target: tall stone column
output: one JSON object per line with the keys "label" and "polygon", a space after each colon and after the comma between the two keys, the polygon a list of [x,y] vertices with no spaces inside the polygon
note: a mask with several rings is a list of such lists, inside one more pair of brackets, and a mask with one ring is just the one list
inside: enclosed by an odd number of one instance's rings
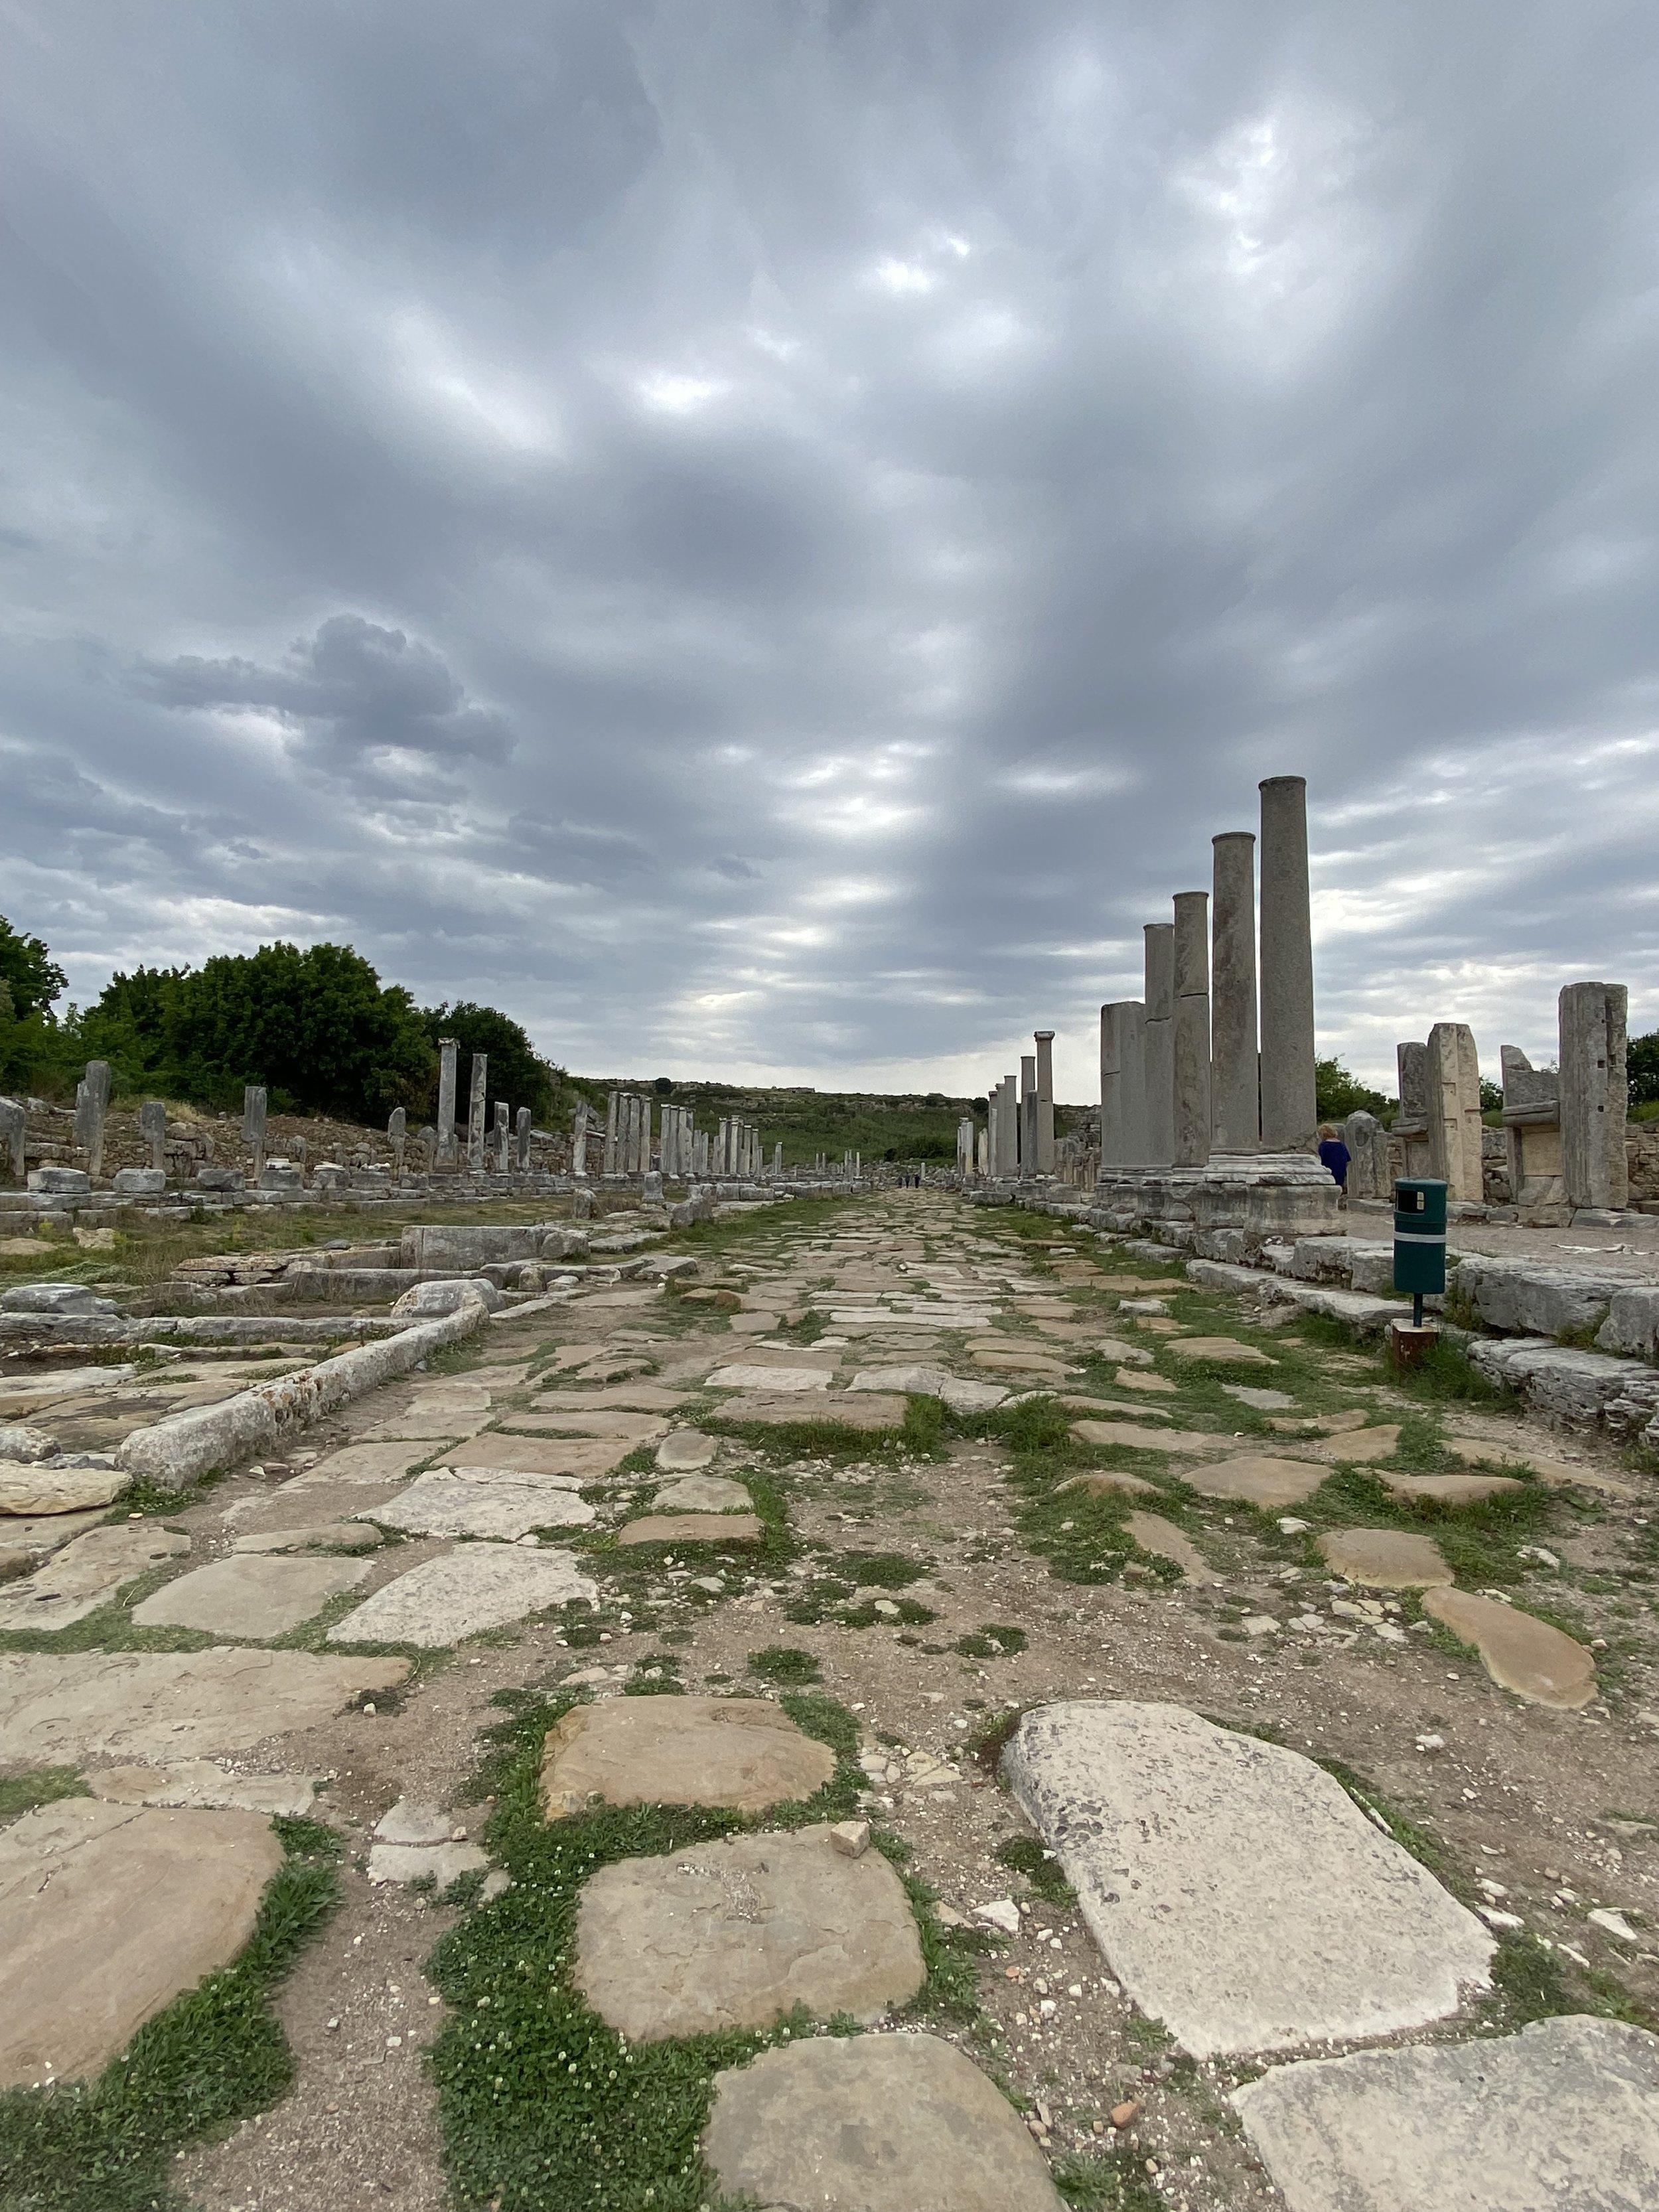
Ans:
{"label": "tall stone column", "polygon": [[1020,1068],[1019,1134],[1019,1170],[1023,1177],[1029,1178],[1036,1174],[1037,1063],[1036,1054],[1022,1056]]}
{"label": "tall stone column", "polygon": [[140,1134],[149,1147],[150,1168],[154,1170],[166,1172],[167,1113],[164,1103],[158,1101],[146,1101],[140,1108],[137,1118]]}
{"label": "tall stone column", "polygon": [[1483,1196],[1482,1139],[1479,1067],[1474,1034],[1467,1024],[1441,1022],[1431,1029],[1426,1048],[1428,1175],[1447,1182],[1449,1200],[1480,1205]]}
{"label": "tall stone column", "polygon": [[406,1109],[400,1106],[392,1110],[389,1117],[387,1129],[388,1146],[392,1154],[393,1176],[399,1181],[403,1179],[407,1133]]}
{"label": "tall stone column", "polygon": [[1315,1027],[1305,779],[1283,775],[1261,782],[1261,1137],[1264,1151],[1306,1152],[1315,1144],[1317,1130]]}
{"label": "tall stone column", "polygon": [[436,1157],[439,1164],[453,1164],[458,1158],[456,1131],[459,1046],[456,1039],[444,1037],[439,1041],[440,1060]]}
{"label": "tall stone column", "polygon": [[495,1166],[496,1173],[505,1175],[510,1171],[510,1153],[511,1138],[509,1103],[497,1101],[494,1108]]}
{"label": "tall stone column", "polygon": [[1173,1162],[1179,1168],[1201,1168],[1208,1164],[1212,1133],[1208,893],[1189,892],[1175,896],[1173,1061],[1174,1127]]}
{"label": "tall stone column", "polygon": [[1628,1103],[1626,1055],[1627,988],[1591,981],[1565,986],[1559,1000],[1559,1098],[1562,1164],[1566,1203],[1573,1207],[1622,1210],[1628,1205],[1628,1176],[1625,1143]]}
{"label": "tall stone column", "polygon": [[1255,834],[1243,831],[1220,834],[1212,838],[1212,1104],[1213,1149],[1223,1153],[1253,1153],[1259,1150],[1261,1135],[1255,879]]}
{"label": "tall stone column", "polygon": [[252,1172],[256,1185],[263,1173],[265,1158],[267,1120],[267,1094],[264,1086],[245,1085],[242,1136],[252,1156]]}
{"label": "tall stone column", "polygon": [[1054,1109],[1052,1048],[1054,1032],[1037,1031],[1033,1034],[1036,1047],[1036,1116],[1034,1170],[1038,1176],[1053,1176],[1055,1167]]}
{"label": "tall stone column", "polygon": [[1102,1170],[1146,1164],[1147,1157],[1145,1006],[1139,1001],[1112,1002],[1101,1009],[1101,1047],[1102,1107],[1100,1135]]}
{"label": "tall stone column", "polygon": [[1144,1080],[1146,1140],[1143,1164],[1156,1166],[1169,1165],[1174,1158],[1174,925],[1170,923],[1145,925]]}
{"label": "tall stone column", "polygon": [[526,1175],[530,1171],[532,1119],[532,1111],[528,1107],[520,1107],[515,1118],[515,1151],[514,1167],[519,1175]]}
{"label": "tall stone column", "polygon": [[1000,1086],[999,1140],[998,1176],[1010,1179],[1017,1177],[1018,1171],[1019,1112],[1016,1075],[1010,1073],[1004,1077]]}
{"label": "tall stone column", "polygon": [[606,1120],[602,1157],[602,1175],[609,1177],[617,1172],[617,1151],[619,1129],[620,1093],[613,1089],[607,1095]]}
{"label": "tall stone column", "polygon": [[21,1188],[27,1180],[26,1149],[27,1127],[26,1110],[21,1102],[0,1097],[0,1145],[9,1159],[12,1181]]}
{"label": "tall stone column", "polygon": [[484,1167],[487,1096],[488,1054],[476,1052],[471,1055],[471,1070],[467,1148],[467,1164],[469,1171],[475,1174],[482,1172]]}
{"label": "tall stone column", "polygon": [[94,1060],[86,1064],[84,1078],[77,1088],[74,1134],[76,1142],[85,1148],[88,1155],[88,1172],[95,1180],[102,1176],[106,1138],[106,1114],[111,1086],[111,1074],[108,1062]]}
{"label": "tall stone column", "polygon": [[580,1097],[574,1112],[573,1127],[572,1172],[574,1178],[585,1179],[586,1176],[586,1152],[589,1121],[589,1105],[586,1097]]}

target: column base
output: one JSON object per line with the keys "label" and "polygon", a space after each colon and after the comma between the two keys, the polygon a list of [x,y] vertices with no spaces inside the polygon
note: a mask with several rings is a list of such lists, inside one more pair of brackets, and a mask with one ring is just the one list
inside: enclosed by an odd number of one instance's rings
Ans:
{"label": "column base", "polygon": [[1103,1167],[1096,1188],[1096,1207],[1109,1218],[1107,1225],[1125,1230],[1174,1227],[1186,1231],[1180,1240],[1202,1249],[1201,1240],[1217,1239],[1240,1248],[1273,1240],[1341,1233],[1338,1187],[1318,1158],[1303,1153],[1216,1154],[1203,1168]]}

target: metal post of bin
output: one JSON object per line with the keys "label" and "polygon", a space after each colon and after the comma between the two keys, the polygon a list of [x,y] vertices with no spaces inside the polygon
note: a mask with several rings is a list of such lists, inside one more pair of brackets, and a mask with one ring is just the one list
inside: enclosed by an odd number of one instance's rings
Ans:
{"label": "metal post of bin", "polygon": [[1446,1259],[1448,1183],[1433,1178],[1401,1178],[1395,1183],[1394,1247],[1394,1287],[1413,1296],[1413,1310],[1410,1346],[1404,1341],[1404,1333],[1396,1323],[1390,1333],[1395,1364],[1408,1364],[1421,1354],[1437,1333],[1424,1327],[1424,1298],[1428,1296],[1443,1296],[1446,1286]]}

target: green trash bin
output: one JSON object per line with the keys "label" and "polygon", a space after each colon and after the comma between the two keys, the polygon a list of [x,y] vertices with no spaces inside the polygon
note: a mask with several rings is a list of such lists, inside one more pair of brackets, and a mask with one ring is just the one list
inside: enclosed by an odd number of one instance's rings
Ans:
{"label": "green trash bin", "polygon": [[1425,1178],[1397,1179],[1395,1187],[1394,1246],[1394,1287],[1413,1295],[1413,1328],[1423,1327],[1423,1297],[1445,1292],[1448,1186],[1443,1180]]}

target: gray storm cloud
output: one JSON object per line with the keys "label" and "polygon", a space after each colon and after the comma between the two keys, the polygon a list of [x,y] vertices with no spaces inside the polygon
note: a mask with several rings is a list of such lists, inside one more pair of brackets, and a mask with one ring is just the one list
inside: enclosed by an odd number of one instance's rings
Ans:
{"label": "gray storm cloud", "polygon": [[1211,834],[1253,823],[1256,779],[1293,769],[1310,781],[1322,1043],[1376,1078],[1437,1018],[1547,1054],[1559,984],[1589,974],[1630,982],[1638,1027],[1659,1024],[1656,559],[1655,16],[1643,8],[1101,4],[788,6],[781,0],[509,1],[466,19],[434,0],[208,11],[62,0],[19,10],[6,82],[6,623],[0,638],[0,911],[50,938],[83,997],[133,959],[192,959],[272,936],[346,936],[422,996],[493,998],[569,1065],[982,1087],[1035,1024],[1058,1029],[1061,1090],[1089,1095],[1097,1005],[1134,987],[1141,923],[1207,878]]}

